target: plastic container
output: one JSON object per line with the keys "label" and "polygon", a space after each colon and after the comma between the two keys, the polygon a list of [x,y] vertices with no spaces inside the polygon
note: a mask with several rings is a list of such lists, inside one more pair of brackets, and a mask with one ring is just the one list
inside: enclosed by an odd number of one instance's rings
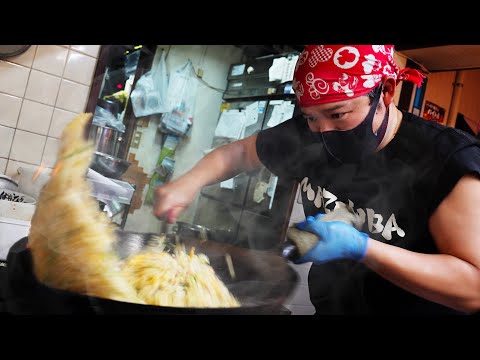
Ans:
{"label": "plastic container", "polygon": [[34,167],[32,168],[20,167],[17,169],[18,177],[15,178],[18,179],[18,188],[16,191],[30,196],[38,200],[41,191],[50,178],[51,173],[52,169],[48,168],[44,168],[40,174],[36,174],[39,168]]}
{"label": "plastic container", "polygon": [[123,174],[127,171],[131,164],[131,163],[126,160],[96,151],[94,155],[93,159],[90,165],[90,168],[106,177],[114,179],[120,179]]}
{"label": "plastic container", "polygon": [[123,138],[123,132],[108,126],[105,126],[96,124],[92,124],[90,131],[90,139],[94,142],[96,151],[99,152],[110,155],[115,157],[118,153],[119,147],[121,142]]}
{"label": "plastic container", "polygon": [[28,221],[19,220],[10,218],[0,217],[0,260],[6,261],[8,253],[12,245],[29,234],[30,227],[31,223]]}
{"label": "plastic container", "polygon": [[19,192],[6,189],[0,189],[0,200],[20,203],[35,204],[36,200],[32,197],[25,194]]}
{"label": "plastic container", "polygon": [[17,191],[18,189],[18,184],[16,181],[9,177],[5,175],[0,175],[0,189],[9,189],[7,190]]}
{"label": "plastic container", "polygon": [[9,218],[17,220],[25,221],[30,222],[32,218],[36,208],[35,204],[21,203],[3,200],[0,200],[0,218]]}
{"label": "plastic container", "polygon": [[132,185],[126,182],[118,180],[112,179],[107,179],[103,180],[98,178],[93,179],[91,178],[86,179],[91,183],[92,187],[92,196],[101,201],[108,202],[110,201],[117,202],[124,204],[130,204],[135,190]]}

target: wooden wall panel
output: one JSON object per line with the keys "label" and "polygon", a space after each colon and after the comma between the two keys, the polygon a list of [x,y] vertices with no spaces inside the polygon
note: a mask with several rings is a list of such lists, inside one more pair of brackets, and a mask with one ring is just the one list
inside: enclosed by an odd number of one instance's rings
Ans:
{"label": "wooden wall panel", "polygon": [[478,123],[480,120],[480,90],[479,92],[480,84],[480,70],[469,70],[465,72],[464,81],[464,85],[462,93],[462,97],[460,101],[459,110],[460,113]]}
{"label": "wooden wall panel", "polygon": [[453,92],[453,85],[455,78],[456,73],[453,70],[448,72],[442,72],[432,73],[428,74],[428,80],[424,100],[422,107],[422,116],[425,101],[429,101],[445,109],[444,125],[447,119],[452,96]]}

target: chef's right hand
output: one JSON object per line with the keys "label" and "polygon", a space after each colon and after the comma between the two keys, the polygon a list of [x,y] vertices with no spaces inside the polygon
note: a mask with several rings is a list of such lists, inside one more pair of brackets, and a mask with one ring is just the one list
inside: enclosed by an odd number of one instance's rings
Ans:
{"label": "chef's right hand", "polygon": [[182,212],[192,203],[197,192],[189,186],[185,186],[181,183],[177,181],[172,181],[172,182],[159,186],[155,190],[155,196],[153,210],[153,214],[158,218],[166,221],[171,224],[175,223],[178,216]]}

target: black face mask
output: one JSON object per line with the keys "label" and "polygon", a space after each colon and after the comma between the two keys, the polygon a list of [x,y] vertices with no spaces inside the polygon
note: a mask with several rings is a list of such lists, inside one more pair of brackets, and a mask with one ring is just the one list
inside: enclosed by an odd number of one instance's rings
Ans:
{"label": "black face mask", "polygon": [[387,107],[386,115],[380,127],[383,131],[382,134],[374,134],[372,125],[376,109],[382,92],[383,86],[378,86],[369,111],[365,119],[356,127],[350,130],[335,130],[317,133],[318,138],[320,138],[327,153],[334,159],[340,163],[359,163],[368,156],[374,153],[379,144],[383,138],[385,128],[388,121],[388,109]]}

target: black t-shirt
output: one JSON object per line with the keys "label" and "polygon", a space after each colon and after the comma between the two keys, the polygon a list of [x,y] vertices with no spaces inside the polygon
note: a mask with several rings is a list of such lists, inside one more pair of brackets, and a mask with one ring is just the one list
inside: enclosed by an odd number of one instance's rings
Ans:
{"label": "black t-shirt", "polygon": [[[371,238],[420,253],[439,253],[428,228],[428,220],[436,208],[463,175],[471,173],[480,174],[480,144],[477,139],[462,131],[435,123],[403,111],[403,121],[397,134],[387,146],[358,165],[348,164],[339,165],[324,151],[319,134],[311,132],[303,116],[295,117],[275,127],[261,131],[257,138],[257,153],[262,163],[271,171],[281,177],[292,178],[298,181],[306,215],[313,215],[333,209],[339,201],[351,206],[364,220],[362,231],[368,233]],[[417,313],[424,314],[457,313],[451,309],[416,296],[394,285],[370,270],[365,265],[349,260],[339,260],[320,265],[312,265],[309,275],[310,298],[316,309],[316,314],[348,314]]]}

